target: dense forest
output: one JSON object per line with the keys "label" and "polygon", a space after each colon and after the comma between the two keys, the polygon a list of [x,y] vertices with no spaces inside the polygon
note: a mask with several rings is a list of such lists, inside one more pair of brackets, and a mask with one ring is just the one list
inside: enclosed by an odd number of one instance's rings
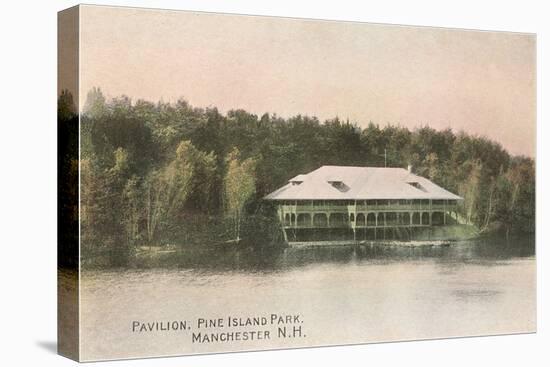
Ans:
{"label": "dense forest", "polygon": [[[273,209],[262,197],[284,184],[290,177],[313,170],[323,165],[383,166],[404,167],[411,163],[415,172],[462,196],[461,214],[482,232],[499,231],[509,234],[515,232],[533,232],[535,224],[535,164],[532,158],[511,155],[498,143],[487,138],[449,130],[438,131],[426,126],[412,130],[396,125],[380,126],[372,121],[363,129],[357,123],[337,118],[320,122],[316,117],[300,115],[288,118],[267,114],[259,116],[238,109],[222,114],[214,107],[196,108],[181,99],[174,103],[134,101],[124,96],[107,100],[100,89],[95,88],[88,93],[81,117],[81,220],[83,253],[112,253],[121,261],[137,247],[169,244],[181,247],[225,241],[238,238],[253,245],[266,245],[277,241],[278,229]],[[69,93],[64,93],[59,99],[60,124],[74,120],[74,108]]]}

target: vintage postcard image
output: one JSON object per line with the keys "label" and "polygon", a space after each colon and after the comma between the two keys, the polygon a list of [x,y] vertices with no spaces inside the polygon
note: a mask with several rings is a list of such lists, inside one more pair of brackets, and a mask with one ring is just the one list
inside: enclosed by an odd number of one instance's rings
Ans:
{"label": "vintage postcard image", "polygon": [[84,361],[217,352],[257,350],[536,332],[535,194],[536,72],[536,37],[532,34],[389,25],[82,5],[60,13],[59,127],[60,131],[60,353]]}

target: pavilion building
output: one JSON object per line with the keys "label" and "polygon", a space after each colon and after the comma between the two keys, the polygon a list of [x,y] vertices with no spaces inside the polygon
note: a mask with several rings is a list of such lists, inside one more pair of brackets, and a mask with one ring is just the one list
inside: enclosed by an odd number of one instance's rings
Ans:
{"label": "pavilion building", "polygon": [[302,174],[290,179],[286,185],[268,195],[264,198],[274,202],[286,242],[301,241],[353,240],[412,239],[416,230],[438,226],[444,226],[458,223],[459,217],[457,207],[462,198],[448,191],[425,178],[412,173],[410,168],[361,167],[339,166],[323,166],[307,174]]}

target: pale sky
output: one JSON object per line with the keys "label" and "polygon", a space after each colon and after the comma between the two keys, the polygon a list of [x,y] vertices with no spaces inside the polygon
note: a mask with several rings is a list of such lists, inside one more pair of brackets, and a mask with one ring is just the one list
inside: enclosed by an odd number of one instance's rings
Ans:
{"label": "pale sky", "polygon": [[109,98],[125,94],[134,99],[174,101],[182,97],[197,107],[216,106],[223,112],[239,108],[260,115],[266,112],[286,117],[298,114],[318,116],[321,120],[337,116],[354,122],[363,127],[371,121],[384,125],[388,123],[414,128],[425,124],[437,129],[450,127],[455,131],[464,130],[469,133],[483,135],[499,142],[512,154],[535,155],[536,105],[536,43],[534,35],[502,32],[469,31],[422,27],[409,27],[358,23],[231,15],[107,7],[85,6],[81,8],[80,67],[81,107],[88,90],[98,85]]}

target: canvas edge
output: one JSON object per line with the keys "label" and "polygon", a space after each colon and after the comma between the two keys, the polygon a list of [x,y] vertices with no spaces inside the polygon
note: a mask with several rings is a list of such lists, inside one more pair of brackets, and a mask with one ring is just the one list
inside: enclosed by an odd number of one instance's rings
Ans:
{"label": "canvas edge", "polygon": [[[79,114],[78,110],[79,94],[79,27],[80,5],[57,12],[57,42],[58,61],[57,65],[58,83],[57,87],[58,109],[57,136],[57,314],[57,354],[76,361],[80,361],[80,301],[79,297],[80,287],[79,224],[80,220],[79,189],[80,164],[79,155]],[[70,120],[64,120],[60,101],[63,91],[69,91],[72,96],[73,108]],[[75,161],[77,163],[75,175]]]}

